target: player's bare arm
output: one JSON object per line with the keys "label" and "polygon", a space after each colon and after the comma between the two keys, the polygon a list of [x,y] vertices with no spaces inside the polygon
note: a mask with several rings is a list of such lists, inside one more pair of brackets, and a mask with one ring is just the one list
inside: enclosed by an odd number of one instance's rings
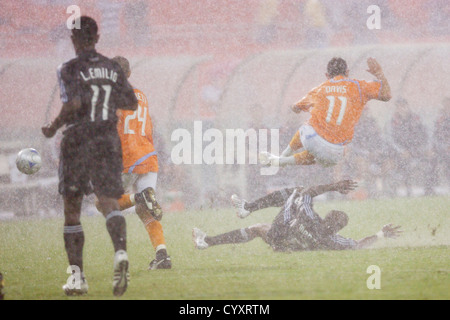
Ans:
{"label": "player's bare arm", "polygon": [[291,106],[291,110],[296,113],[299,113],[303,111],[303,112],[307,112],[312,106],[312,104],[307,104],[301,101]]}
{"label": "player's bare arm", "polygon": [[385,238],[389,238],[394,239],[400,236],[400,234],[404,231],[400,230],[401,226],[395,226],[392,224],[386,224],[388,225],[384,225],[382,229],[376,234],[371,236],[366,237],[358,241],[357,240],[357,244],[356,249],[361,249],[366,248],[370,246],[375,243],[378,239]]}
{"label": "player's bare arm", "polygon": [[59,128],[60,128],[66,123],[68,116],[81,107],[81,101],[79,98],[75,98],[70,101],[64,103],[58,116],[54,120],[54,121],[49,124],[44,126],[41,130],[45,137],[50,138],[54,136]]}
{"label": "player's bare arm", "polygon": [[356,182],[352,180],[343,180],[336,183],[324,185],[320,185],[308,188],[305,192],[309,194],[312,198],[313,197],[317,196],[326,192],[336,191],[341,193],[342,194],[346,194],[353,190],[357,189],[357,182]]}
{"label": "player's bare arm", "polygon": [[379,100],[384,101],[388,101],[390,100],[392,96],[391,94],[391,90],[388,82],[386,78],[380,65],[375,58],[368,58],[367,61],[368,68],[367,71],[368,72],[375,76],[376,78],[382,82],[382,86],[380,94]]}

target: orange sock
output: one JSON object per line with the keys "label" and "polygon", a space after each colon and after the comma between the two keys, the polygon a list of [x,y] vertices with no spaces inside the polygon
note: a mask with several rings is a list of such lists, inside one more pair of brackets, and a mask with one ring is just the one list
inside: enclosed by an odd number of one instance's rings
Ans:
{"label": "orange sock", "polygon": [[135,195],[125,194],[118,200],[120,208],[121,211],[126,209],[130,208],[135,205],[134,196]]}
{"label": "orange sock", "polygon": [[294,151],[299,149],[303,147],[300,137],[299,131],[297,129],[297,131],[291,140],[289,144],[290,148]]}
{"label": "orange sock", "polygon": [[305,151],[298,153],[294,154],[295,161],[297,165],[311,165],[315,163],[315,161],[314,156],[309,153],[309,152],[305,150]]}
{"label": "orange sock", "polygon": [[152,244],[155,250],[157,250],[161,248],[165,248],[165,240],[163,232],[163,228],[160,222],[156,220],[152,219],[151,220],[144,223]]}

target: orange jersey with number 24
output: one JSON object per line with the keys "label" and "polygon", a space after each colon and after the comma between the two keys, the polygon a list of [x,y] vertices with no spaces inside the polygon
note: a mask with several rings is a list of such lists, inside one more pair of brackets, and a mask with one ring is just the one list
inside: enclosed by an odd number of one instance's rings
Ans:
{"label": "orange jersey with number 24", "polygon": [[142,174],[150,172],[158,172],[158,162],[156,152],[153,143],[153,138],[152,134],[153,130],[152,120],[149,114],[148,102],[147,98],[141,90],[133,89],[138,100],[138,107],[136,111],[118,109],[118,121],[117,126],[122,146],[124,173],[133,173]]}

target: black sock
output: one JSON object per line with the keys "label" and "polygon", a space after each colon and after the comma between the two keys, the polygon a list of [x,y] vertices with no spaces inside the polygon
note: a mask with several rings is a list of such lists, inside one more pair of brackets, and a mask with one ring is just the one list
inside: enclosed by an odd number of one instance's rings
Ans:
{"label": "black sock", "polygon": [[211,236],[206,236],[205,238],[205,242],[209,245],[211,246],[216,245],[223,244],[242,243],[247,242],[252,239],[250,239],[245,229],[246,228],[242,228],[225,233],[215,236],[209,237]]}
{"label": "black sock", "polygon": [[273,192],[252,202],[246,203],[243,207],[251,212],[252,212],[266,208],[273,207],[280,207],[284,205],[286,201],[293,192],[295,188],[290,188],[286,189],[281,189],[283,190]]}
{"label": "black sock", "polygon": [[68,256],[69,264],[72,266],[78,266],[81,272],[83,272],[83,260],[82,253],[85,239],[83,230],[81,224],[71,226],[64,226],[64,235],[63,233],[64,238],[65,248]]}
{"label": "black sock", "polygon": [[106,217],[106,226],[112,240],[115,252],[119,250],[126,250],[126,221],[120,211],[111,211]]}

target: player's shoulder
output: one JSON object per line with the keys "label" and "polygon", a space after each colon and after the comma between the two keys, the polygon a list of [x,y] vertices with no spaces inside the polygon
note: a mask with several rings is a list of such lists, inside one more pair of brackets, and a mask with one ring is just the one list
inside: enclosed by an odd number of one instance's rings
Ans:
{"label": "player's shoulder", "polygon": [[133,88],[135,94],[138,100],[146,105],[148,105],[148,102],[147,97],[144,93],[144,92],[137,88]]}
{"label": "player's shoulder", "polygon": [[57,68],[57,72],[58,78],[61,78],[66,80],[67,81],[71,81],[69,80],[75,77],[76,77],[75,74],[79,64],[79,57],[76,57],[60,64]]}
{"label": "player's shoulder", "polygon": [[142,90],[139,89],[135,87],[133,87],[134,92],[137,93],[141,94],[141,95],[145,96],[145,95]]}

